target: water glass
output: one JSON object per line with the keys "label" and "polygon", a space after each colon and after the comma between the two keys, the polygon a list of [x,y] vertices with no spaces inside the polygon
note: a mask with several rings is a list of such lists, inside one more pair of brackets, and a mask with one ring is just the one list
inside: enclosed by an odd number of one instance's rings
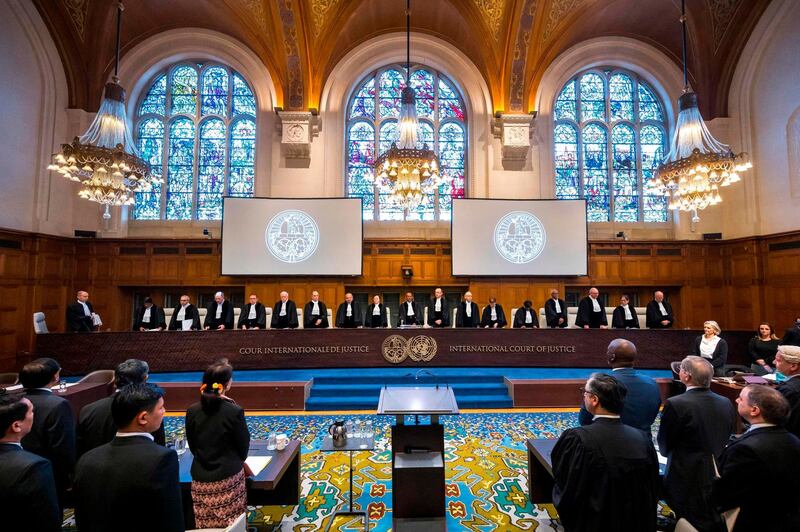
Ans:
{"label": "water glass", "polygon": [[59,383],[59,391],[60,393],[64,393],[67,389],[67,385],[66,381],[62,379]]}
{"label": "water glass", "polygon": [[270,432],[268,436],[267,443],[267,450],[276,450],[277,444],[277,436],[275,432]]}
{"label": "water glass", "polygon": [[178,435],[175,440],[175,451],[179,456],[185,453],[187,447],[185,437]]}
{"label": "water glass", "polygon": [[352,420],[347,420],[345,424],[347,437],[350,438],[350,437],[355,438],[353,422]]}
{"label": "water glass", "polygon": [[373,423],[371,419],[366,420],[366,427],[364,437],[369,439],[374,437]]}
{"label": "water glass", "polygon": [[362,438],[366,438],[368,437],[367,430],[367,424],[366,420],[360,420],[360,437]]}

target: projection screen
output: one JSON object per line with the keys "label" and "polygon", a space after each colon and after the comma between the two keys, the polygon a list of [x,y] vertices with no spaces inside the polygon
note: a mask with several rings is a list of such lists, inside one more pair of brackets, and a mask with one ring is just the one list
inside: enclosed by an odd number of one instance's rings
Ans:
{"label": "projection screen", "polygon": [[222,275],[362,275],[362,212],[361,198],[306,199],[240,198],[225,197],[223,205],[222,236]]}
{"label": "projection screen", "polygon": [[586,275],[588,271],[587,256],[586,200],[510,200],[454,199],[453,203],[452,222],[452,275],[493,276],[509,275],[530,276],[571,276]]}

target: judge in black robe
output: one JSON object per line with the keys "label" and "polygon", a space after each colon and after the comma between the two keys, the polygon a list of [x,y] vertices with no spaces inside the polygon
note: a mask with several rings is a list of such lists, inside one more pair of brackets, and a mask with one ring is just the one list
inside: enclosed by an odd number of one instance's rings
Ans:
{"label": "judge in black robe", "polygon": [[[422,305],[420,305],[415,301],[411,292],[405,293],[406,301],[402,302],[399,307],[398,318],[398,326],[407,325],[418,325],[422,324]],[[409,306],[411,310],[409,311]]]}
{"label": "judge in black robe", "polygon": [[[489,304],[483,310],[481,321],[481,327],[486,328],[503,328],[508,324],[502,306],[496,303],[496,299],[493,297],[489,299]],[[491,314],[494,309],[494,316]]]}
{"label": "judge in black robe", "polygon": [[214,299],[208,306],[204,326],[204,330],[232,330],[234,327],[234,321],[233,306],[230,301],[225,299],[223,292],[216,292]]}
{"label": "judge in black robe", "polygon": [[538,328],[538,318],[533,307],[533,303],[529,300],[525,300],[522,306],[516,310],[513,321],[513,328]]}
{"label": "judge in black robe", "polygon": [[[622,329],[639,328],[639,321],[634,307],[629,304],[629,299],[627,295],[622,295],[620,301],[620,305],[615,308],[612,315],[612,328]],[[626,315],[626,309],[630,314],[630,319]]]}
{"label": "judge in black robe", "polygon": [[794,326],[786,330],[781,342],[782,345],[789,345],[800,346],[800,317],[798,317]]}
{"label": "judge in black robe", "polygon": [[[589,296],[584,297],[579,304],[575,325],[581,328],[607,328],[608,324],[605,309],[603,303],[598,299],[599,291],[595,288],[591,288],[589,292]],[[598,305],[595,307],[595,301]]]}
{"label": "judge in black robe", "polygon": [[544,305],[545,315],[547,327],[552,328],[564,328],[568,327],[568,320],[567,309],[564,300],[558,298],[559,293],[554,288],[551,292],[551,298],[546,301]]}
{"label": "judge in black robe", "polygon": [[[193,330],[201,330],[201,325],[199,313],[197,309],[193,304],[189,303],[189,297],[186,295],[182,295],[180,299],[180,304],[174,310],[170,321],[169,328],[170,331],[179,331],[184,330],[183,327],[182,322],[188,320],[192,322],[190,329]],[[182,308],[184,311],[184,315],[182,320],[179,315]]]}
{"label": "judge in black robe", "polygon": [[441,328],[450,326],[450,308],[441,288],[436,288],[434,292],[434,296],[428,303],[427,326]]}
{"label": "judge in black robe", "polygon": [[249,295],[249,302],[245,305],[240,314],[237,326],[240,329],[257,329],[261,330],[266,329],[266,309],[262,303],[258,301],[258,297],[254,294]]}
{"label": "judge in black robe", "polygon": [[[480,326],[480,312],[477,304],[473,302],[472,297],[473,299],[472,293],[468,291],[464,296],[464,300],[458,306],[456,314],[456,327],[463,328],[476,328]],[[466,314],[469,308],[469,315]]]}
{"label": "judge in black robe", "polygon": [[672,307],[670,303],[664,300],[663,292],[657,291],[654,294],[654,299],[647,304],[646,311],[646,327],[652,329],[659,329],[672,328],[674,324],[674,316]]}
{"label": "judge in black robe", "polygon": [[[163,309],[153,304],[152,298],[146,296],[143,306],[137,309],[133,326],[133,331],[162,330],[166,329],[165,315]],[[149,308],[149,314],[145,316]]]}
{"label": "judge in black robe", "polygon": [[357,302],[353,300],[352,292],[345,295],[345,302],[341,303],[337,310],[335,322],[337,328],[363,328],[363,315]]}
{"label": "judge in black robe", "polygon": [[[380,301],[380,296],[376,295],[373,298],[373,303],[369,305],[365,319],[365,325],[370,328],[384,328],[388,326],[388,322],[384,305]],[[376,308],[378,309],[376,314]]]}
{"label": "judge in black robe", "polygon": [[92,304],[88,300],[88,293],[84,291],[78,291],[76,301],[68,305],[66,309],[66,327],[69,332],[93,332],[95,328],[92,315],[94,312]]}
{"label": "judge in black robe", "polygon": [[280,294],[280,300],[275,303],[272,314],[271,323],[271,328],[276,329],[285,329],[287,328],[294,329],[299,326],[296,305],[289,297],[288,292],[282,291]]}
{"label": "judge in black robe", "polygon": [[778,348],[775,362],[776,370],[785,375],[788,379],[777,386],[777,389],[784,397],[788,401],[790,409],[789,415],[786,425],[787,430],[800,438],[800,347],[795,346],[785,345]]}
{"label": "judge in black robe", "polygon": [[[303,314],[304,328],[310,329],[317,328],[321,329],[329,327],[328,315],[327,314],[328,310],[324,302],[319,301],[319,294],[316,290],[312,291],[311,300],[304,307]],[[316,315],[314,312],[316,302]]]}

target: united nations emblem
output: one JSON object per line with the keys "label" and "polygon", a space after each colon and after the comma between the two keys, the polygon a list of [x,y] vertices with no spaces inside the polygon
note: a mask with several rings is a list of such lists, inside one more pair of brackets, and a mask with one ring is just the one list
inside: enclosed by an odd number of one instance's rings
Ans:
{"label": "united nations emblem", "polygon": [[540,255],[544,248],[546,241],[546,234],[543,225],[539,219],[531,213],[523,211],[514,211],[503,216],[496,225],[494,232],[494,242],[497,252],[507,261],[516,264],[524,264],[532,261]]}
{"label": "united nations emblem", "polygon": [[404,361],[408,356],[407,346],[408,342],[403,336],[397,335],[391,335],[382,342],[382,352],[385,359],[389,362],[394,364],[398,364]]}
{"label": "united nations emblem", "polygon": [[275,215],[267,225],[265,233],[265,240],[270,253],[280,261],[288,263],[296,263],[304,261],[314,254],[319,244],[319,229],[313,218],[303,211],[295,210],[286,210]]}
{"label": "united nations emblem", "polygon": [[423,335],[418,335],[410,339],[407,346],[408,356],[413,360],[417,362],[429,362],[436,355],[437,349],[437,344],[434,338]]}

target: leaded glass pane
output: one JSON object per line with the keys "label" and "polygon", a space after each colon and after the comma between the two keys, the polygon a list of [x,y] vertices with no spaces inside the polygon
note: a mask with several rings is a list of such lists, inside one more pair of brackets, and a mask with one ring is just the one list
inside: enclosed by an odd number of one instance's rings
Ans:
{"label": "leaded glass pane", "polygon": [[391,148],[392,143],[397,143],[399,138],[398,125],[395,120],[385,122],[381,127],[379,134],[379,146],[378,155],[385,153]]}
{"label": "leaded glass pane", "polygon": [[[649,125],[642,127],[640,134],[640,141],[642,157],[642,177],[645,184],[652,178],[655,170],[662,161],[664,157],[665,136],[661,128]],[[660,195],[649,194],[645,186],[643,199],[644,203],[643,209],[645,222],[666,222],[668,218],[667,207],[667,197]]]}
{"label": "leaded glass pane", "polygon": [[182,220],[191,219],[195,133],[194,123],[186,118],[178,118],[171,124],[169,133],[168,174],[166,210],[166,218],[170,220]]}
{"label": "leaded glass pane", "polygon": [[247,82],[237,74],[233,74],[233,111],[232,113],[234,117],[239,114],[247,114],[253,116],[256,114],[256,105],[255,98]]}
{"label": "leaded glass pane", "polygon": [[664,119],[661,111],[661,107],[658,100],[650,89],[641,83],[638,84],[639,107],[639,116],[641,121],[652,120],[663,122]]}
{"label": "leaded glass pane", "polygon": [[580,182],[578,170],[578,136],[576,128],[567,124],[558,124],[555,129],[555,146],[556,197],[560,199],[576,199],[580,197]]}
{"label": "leaded glass pane", "polygon": [[609,106],[612,120],[633,120],[634,110],[634,94],[633,81],[627,75],[621,74],[614,74],[609,81],[609,98],[610,102]]}
{"label": "leaded glass pane", "polygon": [[439,97],[439,119],[455,118],[463,123],[465,119],[465,113],[462,101],[457,91],[448,84],[444,79],[440,78],[438,83]]}
{"label": "leaded glass pane", "polygon": [[354,118],[363,117],[372,120],[375,118],[375,78],[374,77],[366,81],[359,90],[352,102],[350,110],[349,118]]}
{"label": "leaded glass pane", "polygon": [[224,189],[225,177],[226,137],[225,126],[222,120],[216,119],[205,120],[200,129],[197,198],[197,220],[212,220],[221,218],[222,204],[222,197]]}
{"label": "leaded glass pane", "polygon": [[410,80],[410,86],[415,90],[416,104],[416,108],[418,117],[433,118],[435,105],[435,88],[434,77],[432,73],[423,69],[412,72]]}
{"label": "leaded glass pane", "polygon": [[391,116],[396,118],[399,114],[401,92],[405,84],[404,74],[396,69],[390,69],[381,74],[379,80],[379,96],[380,116],[384,117]]}
{"label": "leaded glass pane", "polygon": [[559,120],[563,119],[576,120],[577,116],[576,87],[576,82],[573,80],[566,84],[556,101],[555,108],[555,119]]}
{"label": "leaded glass pane", "polygon": [[166,112],[166,87],[167,79],[166,75],[161,75],[152,84],[141,104],[138,111],[139,115],[152,114],[164,115]]}
{"label": "leaded glass pane", "polygon": [[256,132],[255,122],[250,119],[243,119],[238,121],[232,126],[230,136],[230,170],[228,196],[249,197],[253,195],[254,189],[254,167]]}
{"label": "leaded glass pane", "polygon": [[638,176],[636,166],[636,151],[635,134],[633,128],[625,124],[621,124],[614,127],[612,131],[613,183],[614,211],[614,220],[618,222],[636,222],[638,218]]}
{"label": "leaded glass pane", "polygon": [[373,166],[375,157],[374,148],[374,131],[373,126],[365,122],[357,122],[350,127],[349,134],[349,155],[348,160],[350,165],[363,166]]}
{"label": "leaded glass pane", "polygon": [[197,111],[197,81],[198,83],[197,71],[192,67],[184,65],[177,68],[172,74],[171,93],[171,114],[185,113],[186,114],[195,115]]}
{"label": "leaded glass pane", "polygon": [[427,144],[427,149],[434,149],[435,138],[434,133],[434,129],[432,125],[428,122],[424,121],[420,121],[419,125],[418,138],[418,142],[417,144],[419,148],[423,148]]}
{"label": "leaded glass pane", "polygon": [[[154,177],[161,178],[163,173],[163,155],[164,127],[161,120],[150,118],[140,123],[137,138],[137,146],[140,156],[149,166]],[[135,198],[134,219],[141,220],[156,220],[160,218],[160,210],[161,184],[156,184],[150,191],[136,194]]]}
{"label": "leaded glass pane", "polygon": [[205,70],[202,77],[202,114],[205,115],[213,114],[222,116],[226,116],[228,97],[228,74],[227,70],[221,67],[212,67]]}
{"label": "leaded glass pane", "polygon": [[607,136],[606,129],[596,124],[591,124],[582,131],[582,160],[584,171],[583,192],[587,202],[587,218],[591,221],[609,221],[608,185]]}
{"label": "leaded glass pane", "polygon": [[404,210],[390,201],[388,194],[379,194],[379,207],[380,220],[404,220]]}
{"label": "leaded glass pane", "polygon": [[580,78],[580,94],[581,116],[581,121],[592,120],[606,120],[605,112],[606,98],[605,85],[603,79],[598,74],[592,73],[588,73]]}

